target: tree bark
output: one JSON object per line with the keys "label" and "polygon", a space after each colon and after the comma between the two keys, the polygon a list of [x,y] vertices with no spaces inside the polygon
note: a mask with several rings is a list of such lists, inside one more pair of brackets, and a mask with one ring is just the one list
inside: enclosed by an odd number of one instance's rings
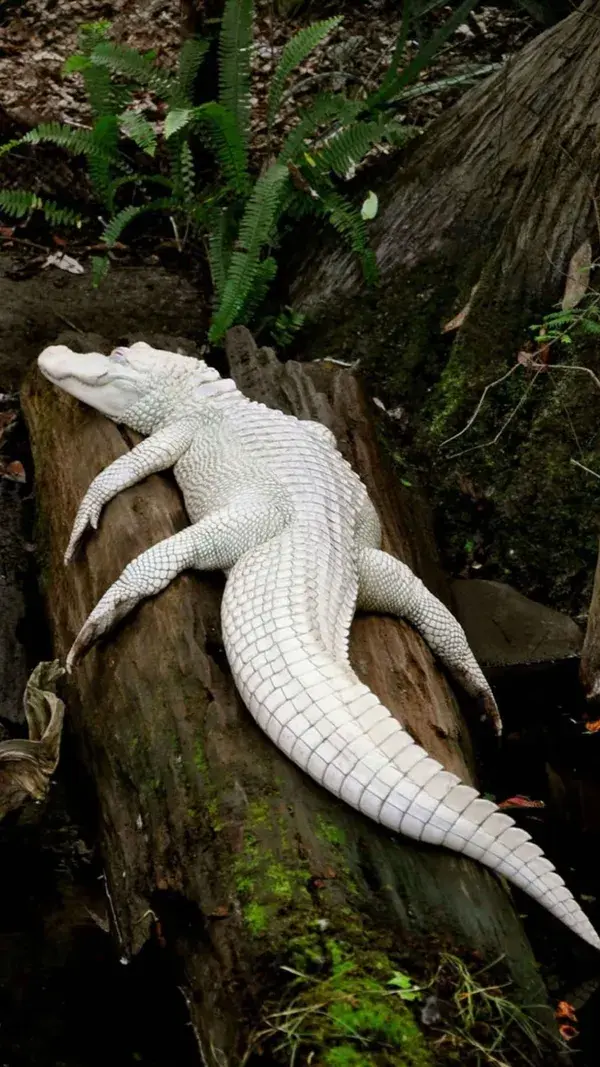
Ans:
{"label": "tree bark", "polygon": [[[600,2],[587,0],[565,20],[536,38],[501,70],[464,95],[452,110],[436,121],[381,195],[382,207],[371,231],[383,284],[397,282],[399,272],[414,270],[432,257],[460,267],[453,284],[458,294],[465,285],[481,284],[462,329],[474,328],[491,283],[500,303],[505,287],[513,298],[543,294],[546,302],[563,282],[570,257],[586,237],[594,237],[597,226],[594,193],[600,155],[600,63]],[[338,243],[315,264],[314,249],[294,281],[293,292],[299,306],[316,314],[326,310],[328,318],[337,300],[350,301],[361,287],[355,258]],[[356,308],[346,329],[350,337],[359,313]],[[321,345],[326,345],[327,327],[320,322]],[[336,313],[336,321],[347,316],[347,306]]]}
{"label": "tree bark", "polygon": [[[465,858],[395,838],[333,799],[287,761],[256,727],[234,692],[221,643],[219,613],[221,578],[185,573],[160,596],[148,602],[77,669],[68,692],[69,719],[97,793],[100,837],[117,934],[126,957],[139,951],[148,939],[157,938],[177,967],[205,1063],[212,1067],[242,1063],[252,1029],[261,1028],[269,1001],[289,1004],[295,993],[284,965],[329,978],[332,952],[342,953],[359,983],[368,974],[414,969],[418,960],[435,961],[443,944],[505,960],[517,994],[529,1005],[546,1000],[529,947],[509,895],[487,871]],[[93,477],[132,443],[115,425],[50,387],[34,372],[24,389],[23,404],[34,456],[45,596],[57,655],[64,656],[86,615],[132,557],[187,523],[181,501],[171,478],[155,476],[112,501],[79,560],[65,570],[62,555],[78,503]],[[413,565],[436,591],[444,593],[425,513],[416,493],[396,488],[380,458],[367,405],[351,374],[324,363],[307,369],[291,362],[283,366],[264,349],[258,356],[245,330],[230,333],[229,354],[235,378],[247,394],[305,417],[319,417],[337,433],[343,451],[365,479],[383,519],[387,545]],[[358,672],[427,749],[451,769],[471,781],[469,739],[449,689],[419,637],[402,622],[373,617],[360,619],[353,629],[351,656]],[[364,1063],[397,1064],[398,1049],[373,1060],[366,1050]],[[269,1045],[265,1062],[279,1062]]]}
{"label": "tree bark", "polygon": [[[589,595],[597,547],[597,482],[569,464],[574,456],[594,471],[600,469],[600,447],[596,432],[600,393],[589,374],[540,372],[530,327],[553,309],[563,293],[572,256],[589,241],[592,262],[599,242],[596,193],[600,158],[600,2],[587,0],[567,18],[535,39],[502,70],[467,93],[407,150],[402,167],[396,159],[360,179],[380,194],[380,212],[369,229],[380,272],[380,286],[366,291],[354,258],[332,239],[302,253],[293,270],[292,296],[295,307],[307,313],[309,325],[301,344],[312,355],[359,360],[372,388],[391,408],[402,407],[404,422],[395,427],[395,452],[406,453],[428,480],[440,515],[440,544],[458,573],[469,565],[474,543],[479,577],[509,581],[525,593],[577,615]],[[597,346],[554,345],[543,356],[550,364],[574,362],[600,372]]]}
{"label": "tree bark", "polygon": [[581,656],[580,671],[580,679],[588,700],[592,703],[598,703],[600,699],[600,552],[599,552],[584,642]]}

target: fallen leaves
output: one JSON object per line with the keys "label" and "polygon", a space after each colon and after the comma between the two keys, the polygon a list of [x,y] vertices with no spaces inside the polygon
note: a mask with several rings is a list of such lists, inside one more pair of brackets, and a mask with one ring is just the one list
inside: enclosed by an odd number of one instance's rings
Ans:
{"label": "fallen leaves", "polygon": [[600,719],[596,720],[585,722],[585,728],[588,733],[593,733],[600,732]]}
{"label": "fallen leaves", "polygon": [[472,300],[480,282],[477,282],[472,289],[468,301],[458,314],[443,326],[442,332],[445,333],[457,330],[461,327],[470,311]]}
{"label": "fallen leaves", "polygon": [[25,483],[26,479],[25,469],[20,461],[13,461],[6,463],[0,459],[0,476],[9,480],[21,483]]}
{"label": "fallen leaves", "polygon": [[498,808],[502,810],[508,810],[517,808],[522,809],[544,809],[545,803],[540,800],[534,800],[521,794],[517,794],[499,803]]}

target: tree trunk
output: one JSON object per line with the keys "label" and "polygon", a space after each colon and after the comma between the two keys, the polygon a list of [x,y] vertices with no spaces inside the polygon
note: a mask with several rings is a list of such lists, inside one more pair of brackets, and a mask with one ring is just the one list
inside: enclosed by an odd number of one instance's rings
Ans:
{"label": "tree trunk", "polygon": [[[353,991],[381,989],[395,970],[429,974],[445,944],[493,958],[504,955],[516,994],[531,1005],[545,1000],[529,946],[508,894],[487,871],[467,859],[394,837],[339,803],[303,775],[266,739],[238,700],[229,675],[220,636],[220,577],[184,574],[157,598],[145,603],[104,646],[92,652],[75,674],[68,695],[69,717],[98,796],[100,837],[117,934],[127,957],[155,937],[176,966],[205,1063],[213,1067],[243,1063],[253,1029],[262,1030],[270,1003],[285,1009],[299,992],[285,966],[313,974],[312,996],[330,996],[340,960],[347,960]],[[78,503],[93,477],[132,443],[115,425],[51,388],[34,372],[25,389],[23,403],[34,454],[45,594],[57,654],[64,656],[83,619],[130,559],[187,523],[173,480],[156,476],[114,499],[78,561],[65,570],[62,555]],[[305,417],[321,417],[337,434],[343,451],[364,477],[382,517],[388,546],[408,560],[439,593],[444,591],[424,511],[416,493],[397,489],[380,460],[366,404],[352,375],[326,364],[305,369],[291,362],[283,366],[264,350],[257,357],[249,335],[239,328],[230,334],[229,354],[236,381],[250,395]],[[419,637],[403,623],[375,617],[358,620],[352,634],[352,660],[361,675],[433,756],[470,781],[468,738],[451,693]],[[386,998],[393,1024],[402,1024],[403,1037],[368,1033],[363,1063],[390,1066],[399,1062],[431,1062],[401,1000]],[[315,1063],[330,1063],[329,1050],[345,1043],[341,1033],[313,1032],[310,1015],[304,1052],[315,1049]],[[264,1063],[281,1062],[266,1038]]]}
{"label": "tree trunk", "polygon": [[[294,274],[293,304],[307,313],[311,324],[303,342],[312,355],[361,360],[372,385],[392,408],[401,405],[405,429],[395,434],[431,479],[444,516],[443,547],[459,570],[470,563],[474,543],[477,566],[489,566],[477,576],[512,580],[524,592],[580,612],[589,593],[596,550],[596,481],[570,465],[571,456],[595,470],[600,469],[600,450],[596,433],[599,391],[589,374],[541,372],[536,354],[516,360],[521,349],[532,348],[530,325],[552,310],[563,292],[572,256],[589,242],[588,264],[599,241],[596,195],[600,159],[600,2],[587,0],[565,20],[539,36],[503,69],[467,93],[407,151],[404,167],[386,163],[378,181],[376,170],[365,178],[379,193],[381,208],[370,229],[381,276],[380,286],[365,292],[354,258],[336,242],[311,249]],[[551,365],[576,352],[572,361],[598,370],[596,353],[555,345],[543,355]],[[466,433],[454,441],[472,416],[486,387],[495,383]],[[461,313],[452,330],[443,329]]]}
{"label": "tree trunk", "polygon": [[600,552],[599,552],[594,581],[592,596],[589,611],[585,638],[581,656],[580,671],[580,678],[588,700],[597,704],[600,700]]}

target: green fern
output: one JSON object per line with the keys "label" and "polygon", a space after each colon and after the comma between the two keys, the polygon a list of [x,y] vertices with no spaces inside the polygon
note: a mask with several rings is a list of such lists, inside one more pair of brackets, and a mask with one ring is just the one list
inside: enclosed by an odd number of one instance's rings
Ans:
{"label": "green fern", "polygon": [[35,193],[19,189],[14,190],[0,190],[0,209],[12,218],[23,218],[41,206],[42,201]]}
{"label": "green fern", "polygon": [[238,314],[238,318],[246,322],[250,321],[258,308],[263,304],[272,283],[277,273],[278,266],[276,260],[270,256],[258,263],[251,289]]}
{"label": "green fern", "polygon": [[53,226],[73,226],[80,228],[83,221],[81,215],[73,209],[57,205],[54,201],[44,200],[39,206],[47,221]]}
{"label": "green fern", "polygon": [[253,255],[258,255],[261,248],[272,240],[273,232],[284,188],[289,179],[288,168],[278,163],[271,165],[265,173],[259,177],[255,184],[254,189],[247,203],[238,234],[238,245]]}
{"label": "green fern", "polygon": [[334,191],[329,191],[315,202],[315,210],[327,217],[329,221],[353,252],[359,257],[366,283],[372,285],[378,281],[378,272],[374,253],[369,244],[366,225],[360,214],[360,210],[340,194]]}
{"label": "green fern", "polygon": [[101,238],[103,243],[109,248],[115,245],[126,227],[136,218],[148,212],[173,208],[171,199],[160,199],[140,205],[129,205],[113,216],[105,227]]}
{"label": "green fern", "polygon": [[89,157],[103,154],[101,146],[95,142],[92,131],[77,129],[55,122],[41,124],[23,136],[20,143],[38,144],[43,143],[51,143],[70,152],[75,155],[83,155]]}
{"label": "green fern", "polygon": [[235,117],[239,134],[247,152],[250,122],[250,90],[253,6],[252,0],[226,0],[223,13],[219,45],[220,68],[219,73],[219,103]]}
{"label": "green fern", "polygon": [[186,204],[190,204],[194,201],[196,180],[194,160],[192,152],[188,142],[184,140],[181,145],[179,156],[179,166],[180,186],[183,200]]}
{"label": "green fern", "polygon": [[212,222],[211,231],[209,235],[207,253],[214,291],[217,301],[221,300],[226,282],[230,260],[231,250],[228,238],[228,223],[227,212],[224,207],[217,212]]}
{"label": "green fern", "polygon": [[344,178],[349,170],[360,162],[375,143],[380,142],[384,137],[389,123],[386,119],[372,122],[357,122],[331,135],[317,155],[319,170],[331,171]]}
{"label": "green fern", "polygon": [[245,140],[234,117],[227,108],[217,102],[209,102],[195,109],[195,116],[199,122],[207,128],[214,151],[226,182],[234,192],[243,195],[248,192],[249,178],[247,167],[247,154]]}
{"label": "green fern", "polygon": [[172,90],[169,103],[172,110],[193,105],[193,91],[196,78],[209,47],[209,41],[196,37],[191,37],[186,39],[182,45],[179,56],[178,71],[176,82]]}
{"label": "green fern", "polygon": [[16,138],[4,143],[0,147],[0,157],[10,152],[14,148],[22,143],[22,138]]}
{"label": "green fern", "polygon": [[275,163],[257,181],[247,204],[239,227],[236,250],[232,253],[221,300],[209,332],[209,340],[219,341],[227,330],[239,317],[248,299],[257,276],[261,275],[260,256],[263,248],[271,242],[279,211],[285,185],[289,179],[288,167]]}
{"label": "green fern", "polygon": [[300,154],[307,146],[306,142],[314,138],[320,128],[324,126],[330,126],[335,123],[344,125],[354,121],[364,106],[359,102],[348,100],[341,94],[322,94],[317,96],[312,105],[300,121],[291,131],[284,142],[278,157],[279,162],[285,162],[297,160]]}
{"label": "green fern", "polygon": [[280,106],[285,82],[290,75],[307,57],[326,36],[342,22],[344,16],[337,16],[315,23],[298,31],[284,47],[281,58],[272,79],[268,98],[267,119],[267,125],[272,126]]}
{"label": "green fern", "polygon": [[99,287],[106,276],[110,268],[110,261],[107,255],[105,256],[93,256],[91,260],[92,270],[92,287],[96,289]]}
{"label": "green fern", "polygon": [[132,110],[128,110],[119,115],[118,119],[121,131],[128,137],[143,151],[151,157],[155,156],[157,145],[157,135],[151,123],[138,111]]}
{"label": "green fern", "polygon": [[17,189],[18,190],[0,190],[0,209],[11,218],[23,218],[38,210],[43,213],[48,222],[55,226],[81,226],[82,220],[81,215],[72,209],[57,205],[54,201],[44,200],[35,193],[29,191]]}
{"label": "green fern", "polygon": [[119,75],[154,92],[161,98],[169,98],[173,91],[174,77],[164,70],[157,68],[152,58],[143,55],[135,49],[109,42],[103,41],[96,45],[90,57],[92,62],[99,66],[108,68],[114,75]]}

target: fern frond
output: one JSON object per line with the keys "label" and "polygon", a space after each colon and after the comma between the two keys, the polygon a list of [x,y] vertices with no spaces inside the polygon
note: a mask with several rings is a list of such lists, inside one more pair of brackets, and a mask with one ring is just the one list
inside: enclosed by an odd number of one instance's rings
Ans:
{"label": "fern frond", "polygon": [[84,155],[88,156],[102,154],[101,149],[95,141],[91,131],[73,128],[56,122],[40,124],[23,136],[22,143],[36,144],[47,142],[65,149],[75,155]]}
{"label": "fern frond", "polygon": [[298,31],[284,47],[281,58],[272,78],[268,99],[267,122],[268,126],[272,126],[280,106],[285,82],[290,75],[307,57],[326,36],[342,22],[344,16],[337,16],[314,23]]}
{"label": "fern frond", "polygon": [[230,111],[236,120],[239,134],[246,146],[249,138],[250,108],[250,89],[253,5],[252,0],[226,0],[222,20],[219,44],[219,103]]}
{"label": "fern frond", "polygon": [[170,197],[135,206],[131,205],[123,209],[111,218],[105,227],[101,237],[102,242],[109,248],[117,242],[125,228],[136,218],[145,213],[157,210],[171,209],[173,205]]}
{"label": "fern frond", "polygon": [[91,260],[92,270],[92,288],[97,289],[110,270],[110,261],[108,255],[104,256],[93,256]]}
{"label": "fern frond", "polygon": [[54,201],[44,200],[39,206],[48,222],[55,226],[70,226],[81,227],[83,219],[79,213],[70,208],[58,206]]}
{"label": "fern frond", "polygon": [[87,59],[86,66],[82,71],[87,98],[92,111],[95,117],[114,113],[114,100],[113,87],[110,73],[107,69],[94,66],[91,61]]}
{"label": "fern frond", "polygon": [[317,159],[320,170],[332,171],[342,177],[346,176],[349,170],[360,163],[371,147],[385,137],[387,127],[391,124],[385,119],[371,122],[359,121],[333,134],[319,151]]}
{"label": "fern frond", "polygon": [[593,318],[583,315],[578,324],[584,331],[590,334],[596,335],[600,334],[600,322]]}
{"label": "fern frond", "polygon": [[177,76],[170,100],[170,108],[175,109],[193,105],[193,91],[196,78],[209,47],[209,41],[198,37],[189,37],[183,43],[180,50]]}
{"label": "fern frond", "polygon": [[11,217],[16,218],[22,218],[26,216],[34,210],[41,207],[42,201],[35,193],[29,191],[18,189],[13,190],[0,190],[0,210]]}
{"label": "fern frond", "polygon": [[157,137],[153,127],[143,114],[138,111],[132,110],[128,110],[119,115],[118,121],[122,132],[128,137],[143,151],[151,157],[155,156],[157,144]]}
{"label": "fern frond", "polygon": [[331,224],[349,246],[358,256],[360,260],[365,280],[368,284],[375,284],[378,279],[378,272],[374,253],[369,245],[366,225],[360,214],[360,210],[344,197],[334,191],[327,191],[318,202],[314,201],[315,209],[321,214],[325,214]]}
{"label": "fern frond", "polygon": [[192,152],[188,142],[184,140],[181,145],[179,156],[179,168],[180,186],[183,200],[186,204],[190,204],[194,201],[195,192],[196,178],[194,161]]}
{"label": "fern frond", "polygon": [[262,247],[271,241],[274,227],[279,211],[284,188],[289,179],[288,168],[276,162],[270,166],[266,172],[257,179],[254,189],[247,203],[240,225],[238,236],[238,245],[253,255],[257,255]]}
{"label": "fern frond", "polygon": [[231,258],[222,297],[208,334],[209,340],[213,342],[220,341],[229,327],[235,323],[253,285],[259,268],[259,260],[245,252],[233,251]]}
{"label": "fern frond", "polygon": [[9,152],[15,147],[22,143],[22,138],[16,138],[4,143],[0,146],[0,157],[1,157]]}
{"label": "fern frond", "polygon": [[257,276],[261,272],[260,255],[264,246],[270,243],[280,207],[285,185],[289,177],[288,168],[280,164],[274,164],[257,180],[252,194],[247,203],[239,229],[237,242],[238,248],[232,253],[222,297],[209,332],[209,340],[219,341],[228,328],[237,321],[248,300]]}
{"label": "fern frond", "polygon": [[107,40],[111,27],[111,22],[107,20],[99,20],[80,24],[78,31],[78,46],[85,56],[89,56],[95,47],[100,43]]}
{"label": "fern frond", "polygon": [[234,115],[221,104],[212,101],[194,109],[194,115],[200,123],[207,127],[213,149],[225,180],[236,193],[244,194],[248,191],[249,177],[247,166],[247,150],[246,139],[242,134]]}
{"label": "fern frond", "polygon": [[108,209],[112,211],[113,201],[113,172],[115,168],[119,169],[119,157],[118,148],[119,130],[116,116],[111,114],[102,116],[96,120],[92,129],[92,137],[96,151],[89,156],[88,163],[89,175],[96,195]]}
{"label": "fern frond", "polygon": [[69,208],[61,207],[54,202],[41,199],[36,193],[30,191],[17,189],[18,190],[0,190],[0,210],[11,217],[16,218],[23,218],[37,210],[42,211],[47,220],[54,225],[81,226],[82,218],[80,214]]}
{"label": "fern frond", "polygon": [[256,311],[262,304],[277,273],[278,266],[276,261],[272,256],[259,262],[252,286],[247,298],[236,317],[238,323],[242,322],[248,324]]}
{"label": "fern frond", "polygon": [[164,125],[164,135],[167,140],[187,127],[193,121],[195,108],[173,108],[166,114]]}
{"label": "fern frond", "polygon": [[353,121],[363,108],[361,102],[348,100],[341,94],[322,94],[317,96],[307,112],[286,138],[279,154],[278,161],[283,163],[297,159],[306,146],[306,142],[314,138],[320,127],[336,123],[347,124]]}
{"label": "fern frond", "polygon": [[96,46],[91,54],[92,63],[109,69],[113,74],[122,76],[135,83],[149,88],[161,98],[169,98],[173,90],[174,77],[164,70],[157,68],[153,60],[143,55],[135,49],[109,42],[103,41]]}
{"label": "fern frond", "polygon": [[228,222],[226,209],[222,209],[216,213],[216,218],[212,225],[208,241],[208,259],[215,296],[220,300],[224,290],[231,253],[231,248],[227,238]]}

